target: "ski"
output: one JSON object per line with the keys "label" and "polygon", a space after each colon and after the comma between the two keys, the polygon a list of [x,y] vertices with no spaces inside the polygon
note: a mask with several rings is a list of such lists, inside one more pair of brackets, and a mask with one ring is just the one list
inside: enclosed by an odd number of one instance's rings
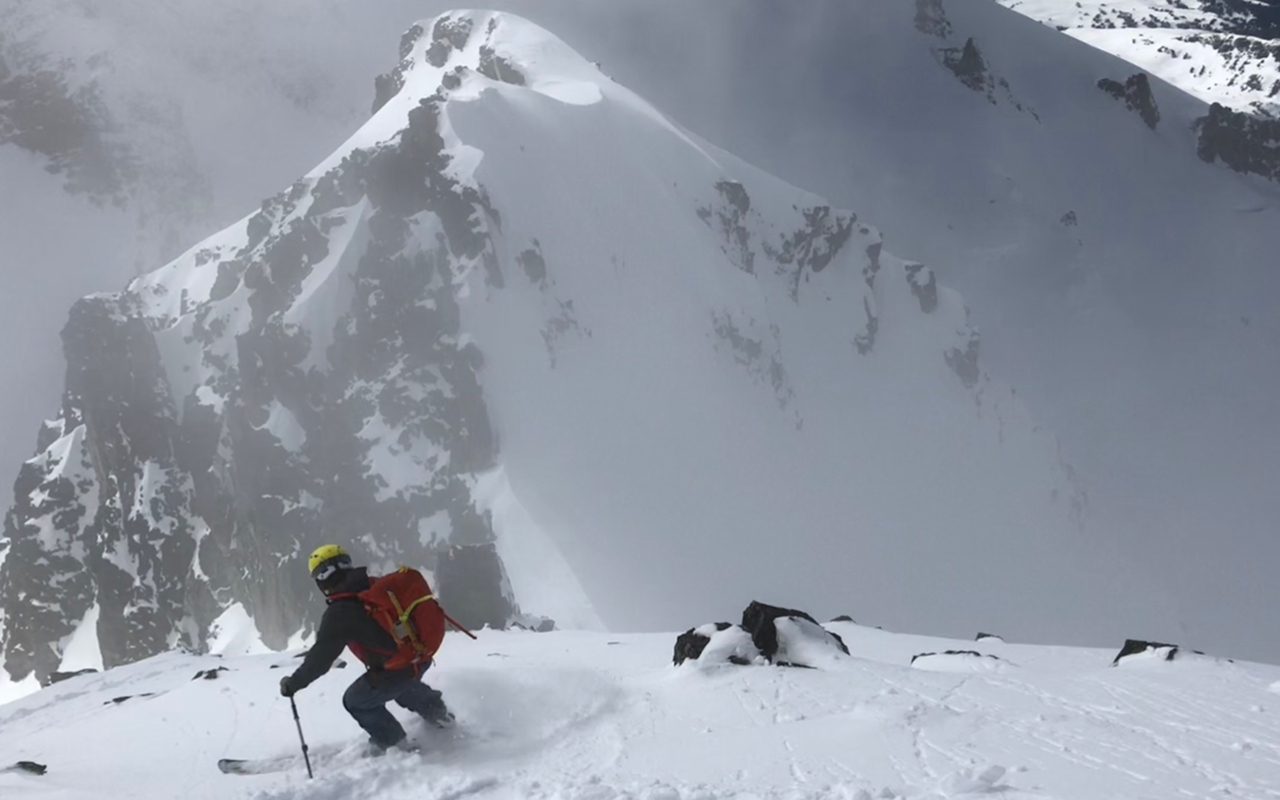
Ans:
{"label": "ski", "polygon": [[231,759],[227,758],[219,759],[217,763],[219,770],[225,774],[246,775],[268,774],[302,767],[302,758],[289,756],[285,757],[254,759]]}

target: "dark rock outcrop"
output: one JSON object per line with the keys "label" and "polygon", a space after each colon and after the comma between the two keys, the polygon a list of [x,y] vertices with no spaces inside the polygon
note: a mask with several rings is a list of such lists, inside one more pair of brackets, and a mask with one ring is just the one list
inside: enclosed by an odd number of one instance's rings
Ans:
{"label": "dark rock outcrop", "polygon": [[907,263],[905,267],[908,282],[913,295],[917,298],[921,309],[924,313],[930,313],[937,308],[938,301],[937,283],[935,273],[920,263]]}
{"label": "dark rock outcrop", "polygon": [[914,21],[916,29],[923,33],[943,39],[950,35],[951,25],[946,16],[942,0],[916,0],[915,4],[916,10]]}
{"label": "dark rock outcrop", "polygon": [[1280,120],[1263,119],[1235,111],[1215,102],[1206,116],[1198,119],[1195,124],[1199,135],[1198,154],[1201,159],[1209,163],[1219,160],[1237,172],[1254,174],[1280,182],[1280,148],[1276,144],[1280,139]]}
{"label": "dark rock outcrop", "polygon": [[460,624],[471,629],[486,627],[503,628],[516,611],[509,598],[499,589],[505,582],[503,565],[492,542],[451,547],[438,559],[435,572],[436,588],[442,603]]}
{"label": "dark rock outcrop", "polygon": [[1180,651],[1179,646],[1170,644],[1140,640],[1127,639],[1113,661],[1112,666],[1118,665],[1127,657],[1151,651],[1157,651],[1162,650],[1166,651],[1163,660],[1168,661],[1174,661]]}
{"label": "dark rock outcrop", "polygon": [[[354,150],[321,177],[303,179],[263,204],[236,236],[194,253],[192,265],[216,277],[206,298],[170,297],[167,283],[142,281],[129,290],[87,298],[75,306],[62,336],[68,368],[61,412],[40,431],[38,455],[22,466],[3,532],[9,548],[0,572],[0,601],[5,611],[4,668],[17,680],[33,673],[46,684],[60,663],[59,642],[98,604],[97,634],[107,669],[178,646],[201,652],[214,619],[233,603],[241,604],[269,646],[283,647],[292,633],[315,625],[322,607],[298,554],[330,541],[342,542],[375,567],[405,563],[436,571],[437,584],[452,616],[470,626],[504,627],[515,615],[489,516],[476,507],[469,482],[496,463],[497,446],[478,376],[484,357],[464,339],[453,277],[462,264],[478,264],[492,287],[503,282],[487,231],[494,216],[478,189],[452,178],[439,127],[440,93],[420,101],[401,134],[370,149]],[[331,329],[304,328],[287,317],[316,268],[334,258],[344,262]],[[431,44],[457,48],[470,32],[445,17]],[[401,69],[422,45],[423,30],[410,30],[401,42]],[[411,220],[429,220],[439,232],[419,248]],[[359,224],[354,246],[333,233]],[[160,355],[180,348],[183,366]],[[400,458],[397,468],[377,469],[375,465]]]}
{"label": "dark rock outcrop", "polygon": [[910,663],[914,664],[917,660],[941,655],[950,656],[960,656],[995,659],[998,657],[971,650],[948,650],[940,652],[929,652],[913,655]]}
{"label": "dark rock outcrop", "polygon": [[[700,658],[710,641],[710,636],[700,633],[697,628],[692,628],[678,636],[674,647],[673,656],[673,664],[678,666],[688,660],[696,660]],[[714,623],[717,631],[727,630],[731,627],[730,623],[724,622]]]}
{"label": "dark rock outcrop", "polygon": [[99,202],[123,203],[128,186],[137,176],[137,160],[127,146],[111,137],[115,124],[93,81],[73,89],[59,69],[36,62],[29,64],[7,64],[0,55],[0,145],[11,144],[46,158],[48,172],[64,176],[66,191],[89,196]]}
{"label": "dark rock outcrop", "polygon": [[1105,78],[1098,81],[1098,87],[1118,100],[1123,101],[1128,109],[1138,114],[1146,125],[1154,131],[1160,119],[1159,111],[1146,74],[1140,72],[1129,77],[1124,84]]}
{"label": "dark rock outcrop", "polygon": [[994,634],[984,632],[980,632],[975,636],[975,641],[981,642],[982,641],[998,641],[1002,642],[1006,641],[1001,636]]}
{"label": "dark rock outcrop", "polygon": [[946,362],[961,380],[967,389],[976,386],[981,374],[978,360],[980,339],[976,331],[971,333],[964,349],[958,348],[951,348],[944,353],[944,358]]}
{"label": "dark rock outcrop", "polygon": [[88,668],[79,670],[66,672],[59,671],[55,671],[50,674],[48,682],[51,685],[79,676],[89,674],[97,674],[98,670],[91,668]]}
{"label": "dark rock outcrop", "polygon": [[766,659],[773,663],[784,664],[788,662],[776,662],[780,649],[779,637],[776,623],[778,619],[792,618],[805,620],[824,632],[838,649],[848,656],[849,650],[840,637],[822,628],[813,617],[803,611],[772,606],[753,600],[743,612],[741,626],[750,635],[755,646]]}
{"label": "dark rock outcrop", "polygon": [[982,93],[989,92],[994,82],[979,48],[973,38],[969,37],[962,48],[944,48],[939,51],[945,66],[966,86],[974,91]]}

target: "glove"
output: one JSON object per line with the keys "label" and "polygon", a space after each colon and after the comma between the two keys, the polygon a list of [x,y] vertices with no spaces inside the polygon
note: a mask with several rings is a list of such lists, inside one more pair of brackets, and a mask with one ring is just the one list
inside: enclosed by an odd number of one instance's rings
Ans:
{"label": "glove", "polygon": [[283,676],[280,682],[280,692],[283,697],[292,697],[295,693],[297,691],[292,684],[291,676]]}

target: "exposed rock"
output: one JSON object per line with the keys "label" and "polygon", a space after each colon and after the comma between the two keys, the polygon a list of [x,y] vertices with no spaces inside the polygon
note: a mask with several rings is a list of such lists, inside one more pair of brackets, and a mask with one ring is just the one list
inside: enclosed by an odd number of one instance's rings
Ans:
{"label": "exposed rock", "polygon": [[984,93],[989,92],[994,82],[988,71],[986,63],[974,39],[969,37],[962,48],[944,48],[939,51],[942,57],[943,63],[965,86],[977,92]]}
{"label": "exposed rock", "polygon": [[155,693],[141,693],[137,695],[132,695],[118,696],[104,702],[103,705],[119,705],[129,700],[136,698],[143,698],[155,696]]}
{"label": "exposed rock", "polygon": [[979,632],[974,639],[979,642],[986,641],[995,641],[1004,642],[1005,640],[999,635],[982,632]]}
{"label": "exposed rock", "polygon": [[437,68],[444,66],[453,52],[466,48],[473,26],[472,20],[466,17],[445,16],[436,21],[432,34],[432,42],[425,54],[427,62]]}
{"label": "exposed rock", "polygon": [[831,622],[845,622],[852,623],[856,624],[856,622],[851,616],[847,615],[839,615],[831,620]]}
{"label": "exposed rock", "polygon": [[916,0],[915,6],[916,10],[914,21],[916,29],[926,34],[945,39],[951,33],[951,25],[946,16],[943,6],[942,0]]}
{"label": "exposed rock", "polygon": [[[795,663],[785,660],[786,652],[781,646],[777,621],[781,619],[803,620],[811,624],[828,641],[846,655],[850,652],[839,636],[821,628],[814,618],[805,612],[797,610],[771,606],[753,600],[743,613],[741,626],[751,637],[753,643],[763,657],[770,662],[785,665]],[[783,659],[778,660],[781,651]]]}
{"label": "exposed rock", "polygon": [[710,226],[714,218],[724,239],[722,249],[738,267],[749,274],[754,274],[755,253],[751,245],[751,235],[746,223],[750,207],[750,199],[743,185],[735,181],[722,180],[714,184],[723,201],[714,211],[709,207],[698,208],[699,217]]}
{"label": "exposed rock", "polygon": [[[705,632],[707,625],[699,628],[692,628],[677,637],[673,653],[673,664],[678,666],[688,660],[698,660],[711,640],[710,632]],[[730,623],[725,622],[713,623],[715,631],[723,631],[732,627]]]}
{"label": "exposed rock", "polygon": [[983,658],[997,658],[994,656],[990,656],[977,651],[967,650],[948,650],[940,652],[929,652],[913,655],[910,663],[914,664],[917,660],[934,656],[942,655],[963,656],[967,656]]}
{"label": "exposed rock", "polygon": [[969,37],[963,47],[938,48],[936,52],[941,64],[953,74],[962,84],[974,91],[985,96],[991,104],[998,105],[1001,97],[1016,109],[1028,113],[1039,122],[1039,116],[1035,110],[1017,99],[1014,95],[1009,83],[1005,78],[997,76],[987,63],[974,38]]}
{"label": "exposed rock", "polygon": [[376,114],[383,106],[403,88],[405,71],[411,66],[414,49],[425,31],[421,26],[416,24],[402,35],[400,45],[400,62],[392,72],[380,75],[375,78],[375,97],[372,108],[372,113]]}
{"label": "exposed rock", "polygon": [[673,658],[676,665],[692,660],[704,667],[714,668],[725,665],[747,666],[765,664],[765,660],[753,643],[749,634],[739,626],[723,622],[704,625],[690,630],[678,638]]}
{"label": "exposed rock", "polygon": [[[496,445],[477,375],[483,360],[476,346],[460,340],[460,315],[452,277],[463,263],[482,265],[491,286],[503,282],[484,227],[493,216],[476,186],[463,186],[448,173],[436,96],[421,101],[398,136],[369,150],[355,150],[321,177],[301,180],[271,199],[243,225],[244,240],[207,246],[191,258],[217,276],[208,299],[172,304],[181,321],[148,310],[165,304],[165,284],[88,298],[74,307],[63,337],[68,369],[62,412],[40,432],[41,452],[22,467],[4,532],[10,546],[0,577],[0,600],[6,612],[5,667],[17,679],[32,673],[46,683],[60,662],[59,642],[97,601],[99,639],[107,668],[179,645],[201,651],[211,623],[232,602],[241,602],[269,646],[283,648],[292,632],[314,625],[320,611],[306,569],[294,563],[297,552],[367,534],[357,549],[366,560],[435,568],[453,615],[473,625],[504,626],[515,611],[494,547],[492,522],[474,506],[469,479],[495,464]],[[362,201],[366,233],[345,277],[347,309],[330,332],[305,330],[284,320],[314,269],[343,245],[331,236]],[[164,371],[159,353],[159,335],[207,376],[197,385]],[[369,466],[374,459],[399,459],[414,482],[395,487]],[[439,226],[433,249],[409,248],[412,218]],[[402,57],[411,57],[423,32],[412,29],[402,40]],[[333,338],[313,364],[308,364],[315,333]],[[453,44],[464,34],[456,28],[440,40]]]}
{"label": "exposed rock", "polygon": [[28,64],[7,64],[0,56],[0,145],[11,144],[46,158],[48,172],[65,176],[65,187],[68,192],[87,195],[100,202],[123,203],[127,187],[137,178],[137,160],[128,147],[111,138],[115,125],[95,83],[91,82],[73,89],[58,69],[35,62]]}
{"label": "exposed rock", "polygon": [[913,668],[924,671],[948,673],[974,673],[1003,672],[1015,666],[996,656],[971,650],[947,650],[942,652],[921,653],[913,656],[910,663]]}
{"label": "exposed rock", "polygon": [[1123,101],[1128,109],[1137,113],[1152,130],[1156,129],[1160,116],[1156,102],[1152,93],[1147,75],[1140,72],[1128,78],[1124,84],[1105,78],[1098,81],[1098,87],[1117,99]]}
{"label": "exposed rock", "polygon": [[937,284],[935,274],[932,270],[919,263],[907,263],[904,267],[909,285],[913,294],[917,299],[923,312],[930,313],[936,309],[938,304]]}
{"label": "exposed rock", "polygon": [[510,622],[509,628],[512,628],[540,633],[546,633],[556,630],[556,625],[554,620],[549,618],[525,614],[520,614]]}
{"label": "exposed rock", "polygon": [[517,261],[531,282],[545,287],[547,276],[546,263],[542,255],[539,242],[534,238],[532,248],[527,249],[518,254]]}
{"label": "exposed rock", "polygon": [[[731,313],[727,311],[712,315],[712,328],[720,346],[757,382],[771,387],[777,399],[779,408],[785,409],[794,396],[781,355],[778,339],[779,332],[776,326],[770,327],[767,332],[761,330],[762,339],[754,338],[744,333]],[[755,320],[749,320],[746,324],[755,325]]]}
{"label": "exposed rock", "polygon": [[1214,102],[1206,116],[1195,121],[1199,136],[1198,154],[1202,160],[1211,163],[1218,159],[1237,172],[1256,174],[1271,180],[1280,180],[1280,147],[1275,146],[1280,140],[1280,120],[1263,119],[1235,111]]}
{"label": "exposed rock", "polygon": [[216,680],[221,672],[225,672],[229,670],[225,667],[210,668],[212,669],[198,671],[195,675],[192,680],[196,680],[200,679],[207,680]]}
{"label": "exposed rock", "polygon": [[502,564],[493,543],[452,547],[438,560],[435,572],[436,588],[442,604],[459,623],[468,629],[479,629],[485,626],[500,628],[505,626],[516,610],[501,588],[506,583]]}
{"label": "exposed rock", "polygon": [[1178,645],[1140,640],[1127,639],[1121,649],[1112,662],[1112,666],[1120,665],[1121,661],[1131,656],[1145,653],[1152,651],[1164,661],[1174,661],[1180,650]]}
{"label": "exposed rock", "polygon": [[779,246],[773,246],[767,241],[762,243],[763,251],[778,264],[777,271],[781,274],[791,273],[791,293],[792,300],[798,300],[800,284],[811,274],[820,272],[828,266],[851,236],[857,216],[849,212],[834,211],[828,206],[824,205],[801,209],[804,225],[798,229],[782,237]]}
{"label": "exposed rock", "polygon": [[864,298],[863,302],[865,317],[864,329],[855,336],[854,342],[855,348],[860,355],[866,355],[872,351],[878,334],[879,320],[872,308],[869,298]]}
{"label": "exposed rock", "polygon": [[92,668],[88,668],[79,670],[66,672],[59,671],[55,671],[50,674],[48,682],[51,685],[79,676],[87,674],[96,674],[99,670]]}
{"label": "exposed rock", "polygon": [[525,85],[526,79],[516,66],[507,58],[498,54],[491,48],[483,46],[480,51],[480,61],[477,71],[481,74],[493,80],[519,86]]}
{"label": "exposed rock", "polygon": [[952,348],[943,353],[946,362],[962,381],[966,388],[972,388],[977,385],[980,375],[980,370],[978,362],[979,348],[979,337],[976,331],[971,331],[964,349]]}

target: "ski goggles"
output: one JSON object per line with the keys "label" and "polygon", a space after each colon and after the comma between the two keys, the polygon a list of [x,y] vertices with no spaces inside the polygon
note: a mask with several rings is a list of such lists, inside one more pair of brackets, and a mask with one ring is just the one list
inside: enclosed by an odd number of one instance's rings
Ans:
{"label": "ski goggles", "polygon": [[311,573],[314,580],[318,582],[323,582],[327,580],[340,570],[352,569],[353,563],[349,555],[344,554],[328,559],[317,566]]}

